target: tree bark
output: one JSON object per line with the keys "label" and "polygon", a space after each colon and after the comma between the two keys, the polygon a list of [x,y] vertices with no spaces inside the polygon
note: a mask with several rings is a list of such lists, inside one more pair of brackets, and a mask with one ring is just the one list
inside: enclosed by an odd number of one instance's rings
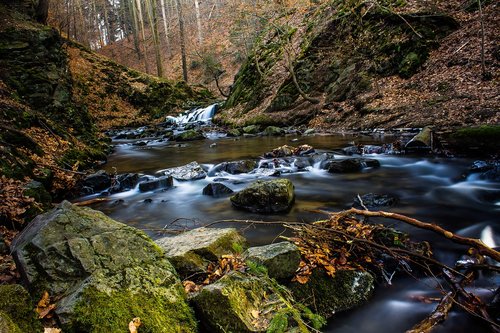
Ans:
{"label": "tree bark", "polygon": [[144,23],[144,19],[142,11],[142,6],[140,0],[136,0],[136,5],[140,27],[142,37],[144,53],[144,59],[145,69],[146,73],[149,73],[149,68],[148,55],[146,39]]}
{"label": "tree bark", "polygon": [[147,13],[150,26],[152,33],[154,49],[155,49],[155,54],[157,69],[157,77],[163,77],[163,70],[161,56],[159,37],[157,24],[156,5],[156,0],[146,0]]}
{"label": "tree bark", "polygon": [[184,20],[182,8],[182,4],[181,4],[180,0],[176,0],[179,21],[180,37],[181,57],[183,74],[183,78],[185,82],[188,82],[187,61],[186,58],[186,44],[184,26]]}
{"label": "tree bark", "polygon": [[203,42],[202,24],[201,19],[200,9],[198,0],[194,0],[196,14],[197,28],[197,35],[198,43],[200,46]]}

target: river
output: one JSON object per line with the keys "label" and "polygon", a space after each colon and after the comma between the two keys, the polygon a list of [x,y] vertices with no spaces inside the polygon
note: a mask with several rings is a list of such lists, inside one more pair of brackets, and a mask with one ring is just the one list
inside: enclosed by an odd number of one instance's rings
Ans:
{"label": "river", "polygon": [[[111,195],[108,202],[95,203],[92,207],[100,210],[117,220],[144,230],[154,238],[159,236],[158,230],[173,224],[179,228],[192,228],[223,219],[242,219],[276,221],[314,221],[322,217],[310,210],[338,211],[349,208],[358,194],[376,193],[389,194],[398,198],[397,204],[384,210],[401,213],[423,221],[437,223],[449,230],[468,237],[483,238],[497,246],[499,239],[500,183],[479,180],[475,175],[464,178],[463,174],[474,160],[460,158],[414,157],[390,155],[367,155],[379,160],[382,167],[352,174],[330,174],[313,166],[306,171],[298,171],[292,166],[280,175],[289,179],[295,184],[296,203],[289,213],[277,215],[259,215],[234,209],[227,196],[216,198],[202,195],[202,189],[216,177],[184,182],[174,181],[174,188],[142,193],[136,189]],[[309,144],[319,151],[334,152],[353,143],[376,144],[393,141],[393,137],[379,137],[352,135],[328,135],[231,138],[220,138],[215,135],[210,139],[179,144],[168,142],[152,142],[145,146],[134,146],[132,141],[116,141],[115,151],[109,158],[106,169],[110,173],[140,173],[153,176],[159,170],[196,161],[209,169],[219,162],[245,159],[257,159],[266,152],[285,144],[294,145]],[[434,279],[420,280],[396,274],[391,285],[378,287],[373,298],[367,305],[349,312],[337,314],[324,331],[337,333],[366,332],[403,332],[431,312],[435,305],[417,301],[418,296],[440,297]],[[411,233],[413,240],[429,240],[437,259],[451,266],[467,249],[444,240],[431,233],[393,221],[380,221]],[[453,311],[448,321],[434,332],[468,332],[484,328],[468,314]],[[252,245],[269,244],[284,231],[276,226],[241,229]],[[255,174],[224,175],[226,185],[236,192],[263,175]],[[481,295],[491,294],[493,288],[500,284],[499,276],[485,276],[472,287]]]}

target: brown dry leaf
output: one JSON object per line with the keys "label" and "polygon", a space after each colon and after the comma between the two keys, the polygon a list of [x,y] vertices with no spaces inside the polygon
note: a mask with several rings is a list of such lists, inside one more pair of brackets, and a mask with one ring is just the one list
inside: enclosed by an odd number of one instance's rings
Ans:
{"label": "brown dry leaf", "polygon": [[61,329],[57,328],[46,328],[48,327],[44,328],[44,333],[60,333],[62,332]]}
{"label": "brown dry leaf", "polygon": [[137,318],[133,318],[131,322],[129,324],[129,329],[130,333],[138,333],[137,328],[141,326],[141,321],[139,317],[135,317]]}
{"label": "brown dry leaf", "polygon": [[51,318],[53,314],[50,312],[56,308],[56,304],[51,304],[50,301],[50,297],[47,291],[44,291],[44,292],[41,299],[40,300],[37,305],[36,311],[39,315],[39,319],[46,318]]}
{"label": "brown dry leaf", "polygon": [[251,313],[252,317],[256,319],[259,317],[260,313],[260,311],[256,310],[252,310]]}
{"label": "brown dry leaf", "polygon": [[192,281],[186,280],[188,281],[184,281],[183,284],[185,292],[189,294],[189,293],[196,292],[200,290],[200,286],[196,285],[197,284]]}

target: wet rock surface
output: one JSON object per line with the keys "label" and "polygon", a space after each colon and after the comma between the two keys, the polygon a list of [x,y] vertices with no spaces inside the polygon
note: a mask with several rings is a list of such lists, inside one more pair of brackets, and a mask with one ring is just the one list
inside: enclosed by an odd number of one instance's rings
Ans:
{"label": "wet rock surface", "polygon": [[263,181],[257,181],[253,183],[248,187],[231,197],[232,204],[237,208],[259,213],[275,213],[286,212],[290,210],[294,202],[295,196],[293,183],[287,179],[275,179],[277,180]]}

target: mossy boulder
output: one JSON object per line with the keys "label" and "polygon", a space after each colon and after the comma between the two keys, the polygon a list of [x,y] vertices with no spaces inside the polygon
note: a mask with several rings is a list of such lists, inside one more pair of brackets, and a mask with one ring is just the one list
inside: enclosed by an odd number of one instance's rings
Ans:
{"label": "mossy boulder", "polygon": [[241,131],[239,129],[235,128],[231,129],[230,128],[227,132],[227,135],[230,137],[237,137],[241,136]]}
{"label": "mossy boulder", "polygon": [[187,304],[185,294],[175,269],[165,257],[161,249],[141,231],[113,220],[102,213],[88,208],[74,206],[66,201],[53,210],[37,217],[12,244],[14,258],[23,280],[37,300],[45,289],[53,298],[58,299],[56,313],[65,332],[126,332],[130,319],[140,316],[146,332],[196,332],[196,323],[192,312]]}
{"label": "mossy boulder", "polygon": [[263,135],[270,136],[277,136],[282,135],[284,134],[284,130],[282,128],[275,126],[267,126],[262,133]]}
{"label": "mossy boulder", "polygon": [[258,125],[251,125],[243,127],[243,133],[248,134],[256,134],[260,132],[260,126]]}
{"label": "mossy boulder", "polygon": [[211,262],[216,261],[223,255],[234,253],[246,247],[246,240],[233,228],[206,228],[202,227],[189,231],[177,236],[160,238],[156,242],[165,252],[166,257],[171,262],[182,277],[187,277],[193,274],[205,271],[207,266]]}
{"label": "mossy boulder", "polygon": [[450,146],[450,148],[459,153],[477,156],[487,156],[496,154],[500,149],[500,125],[481,125],[483,126],[461,128],[453,132],[446,138]]}
{"label": "mossy boulder", "polygon": [[174,142],[175,141],[192,141],[196,140],[205,139],[204,138],[203,134],[199,131],[194,129],[190,129],[190,130],[185,131],[178,134],[173,137]]}
{"label": "mossy boulder", "polygon": [[244,259],[266,267],[269,277],[277,279],[285,279],[293,277],[299,265],[301,259],[300,252],[297,246],[289,242],[281,242],[257,247],[251,247],[244,252]]}
{"label": "mossy boulder", "polygon": [[290,211],[295,199],[294,186],[290,180],[286,179],[275,179],[277,180],[263,181],[257,181],[253,183],[248,187],[237,193],[229,199],[236,208],[259,213],[278,213]]}
{"label": "mossy boulder", "polygon": [[34,310],[35,304],[26,290],[22,286],[14,284],[15,285],[0,285],[0,333],[9,333],[40,332],[43,330]]}
{"label": "mossy boulder", "polygon": [[374,286],[374,277],[369,273],[364,271],[348,270],[338,270],[333,278],[327,275],[323,270],[315,269],[306,284],[301,284],[297,282],[293,282],[288,286],[292,292],[297,301],[301,302],[317,313],[327,318],[332,316],[335,312],[344,311],[362,305],[371,297]]}
{"label": "mossy boulder", "polygon": [[210,332],[216,333],[229,332],[236,332],[240,333],[253,332],[264,332],[266,331],[273,316],[282,308],[286,306],[284,302],[275,294],[272,286],[268,278],[246,274],[235,271],[233,271],[214,283],[205,287],[196,295],[192,299],[194,306],[203,326]]}

